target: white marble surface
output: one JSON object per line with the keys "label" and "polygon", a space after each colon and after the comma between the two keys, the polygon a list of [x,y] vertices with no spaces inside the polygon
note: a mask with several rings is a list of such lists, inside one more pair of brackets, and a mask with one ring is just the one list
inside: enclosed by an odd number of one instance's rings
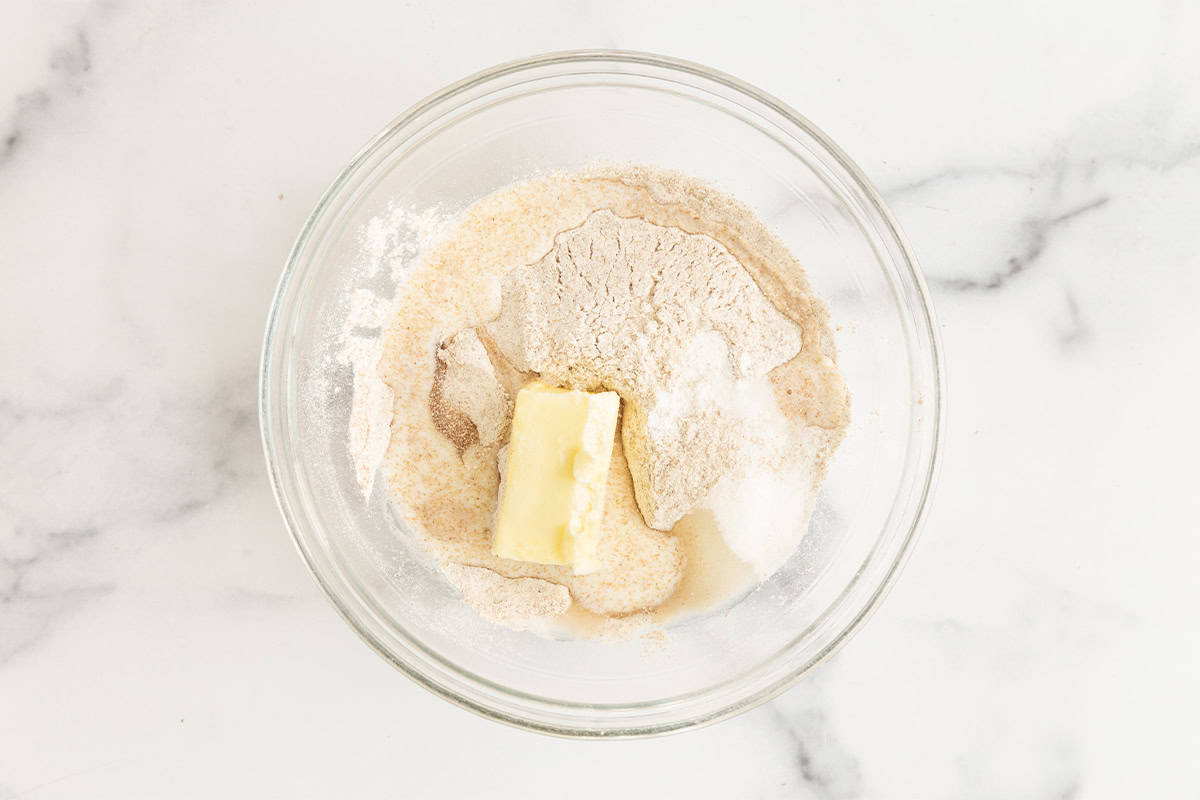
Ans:
{"label": "white marble surface", "polygon": [[[322,797],[680,796],[758,798],[1068,798],[1195,797],[1200,779],[1200,508],[1197,465],[1200,325],[1200,6],[1192,2],[728,3],[713,13],[679,0],[543,2],[151,3],[146,0],[0,2],[0,798]],[[888,196],[924,262],[941,319],[951,381],[950,429],[935,510],[904,577],[878,615],[834,661],[771,705],[704,730],[657,741],[580,744],[505,729],[452,707],[411,684],[364,647],[328,606],[293,551],[267,488],[255,419],[256,360],[269,297],[291,240],[327,182],[367,138],[411,102],[468,72],[534,52],[589,45],[653,50],[705,62],[756,83],[799,108],[852,153]]]}

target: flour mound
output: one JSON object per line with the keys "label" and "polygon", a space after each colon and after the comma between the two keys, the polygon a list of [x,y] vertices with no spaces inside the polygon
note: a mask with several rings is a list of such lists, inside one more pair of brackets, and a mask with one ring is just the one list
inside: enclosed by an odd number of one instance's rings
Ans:
{"label": "flour mound", "polygon": [[501,315],[486,328],[499,350],[519,370],[539,373],[544,380],[582,390],[616,390],[624,400],[622,437],[639,507],[648,527],[667,531],[745,456],[746,443],[760,427],[744,413],[744,384],[755,383],[776,366],[794,357],[802,347],[801,328],[777,310],[734,256],[714,238],[603,211],[592,212],[581,226],[557,235],[552,250],[535,263],[513,269],[503,278]]}
{"label": "flour mound", "polygon": [[538,630],[544,627],[546,619],[566,613],[571,604],[570,591],[565,587],[548,581],[532,578],[506,578],[488,569],[447,562],[441,568],[453,585],[457,587],[467,602],[484,618],[515,630]]}

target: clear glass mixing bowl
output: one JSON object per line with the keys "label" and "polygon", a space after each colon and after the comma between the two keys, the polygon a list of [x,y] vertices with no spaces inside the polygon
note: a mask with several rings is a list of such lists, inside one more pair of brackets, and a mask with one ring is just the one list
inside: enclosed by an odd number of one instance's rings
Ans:
{"label": "clear glass mixing bowl", "polygon": [[[335,180],[307,220],[289,257],[269,317],[261,371],[261,423],[268,465],[279,505],[301,555],[334,606],[373,649],[417,682],[452,702],[502,722],[553,734],[604,737],[648,735],[675,731],[728,717],[777,695],[843,644],[880,601],[905,560],[926,509],[938,455],[944,402],[939,345],[929,299],[912,253],[878,193],[845,154],[813,125],[778,100],[727,75],[675,59],[630,52],[588,51],[547,54],[492,69],[446,88],[406,112],[365,147]],[[711,181],[753,207],[804,263],[814,286],[831,307],[842,368],[853,397],[853,422],[822,490],[809,532],[795,556],[765,584],[722,612],[672,627],[661,647],[632,642],[555,641],[494,626],[462,603],[390,509],[381,490],[364,500],[346,447],[352,372],[328,357],[356,287],[388,292],[387,277],[363,268],[362,240],[368,222],[394,204],[453,212],[518,179],[605,161],[632,161],[672,168]]]}

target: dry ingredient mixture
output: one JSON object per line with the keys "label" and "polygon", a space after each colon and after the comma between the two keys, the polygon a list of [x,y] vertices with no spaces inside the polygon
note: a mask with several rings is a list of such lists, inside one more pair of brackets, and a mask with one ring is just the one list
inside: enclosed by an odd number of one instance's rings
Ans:
{"label": "dry ingredient mixture", "polygon": [[[517,183],[475,203],[421,259],[399,290],[379,348],[354,362],[356,379],[350,446],[366,491],[382,448],[380,405],[392,400],[391,426],[382,465],[392,500],[449,579],[480,614],[508,627],[548,634],[625,638],[676,616],[713,608],[768,577],[793,552],[806,529],[819,483],[849,421],[848,395],[838,370],[826,307],[814,297],[799,263],[748,208],[706,184],[675,172],[614,164]],[[517,389],[534,378],[567,388],[620,393],[623,407],[609,474],[598,571],[579,576],[566,567],[504,560],[490,552],[502,458]]]}

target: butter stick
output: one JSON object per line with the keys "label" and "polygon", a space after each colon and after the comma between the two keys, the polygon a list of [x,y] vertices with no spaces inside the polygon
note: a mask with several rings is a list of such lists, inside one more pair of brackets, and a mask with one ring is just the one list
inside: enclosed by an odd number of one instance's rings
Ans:
{"label": "butter stick", "polygon": [[576,575],[592,572],[599,568],[598,553],[608,475],[620,400],[616,392],[594,393],[556,388],[536,381],[517,393],[492,551],[502,558],[544,564],[571,565]]}

